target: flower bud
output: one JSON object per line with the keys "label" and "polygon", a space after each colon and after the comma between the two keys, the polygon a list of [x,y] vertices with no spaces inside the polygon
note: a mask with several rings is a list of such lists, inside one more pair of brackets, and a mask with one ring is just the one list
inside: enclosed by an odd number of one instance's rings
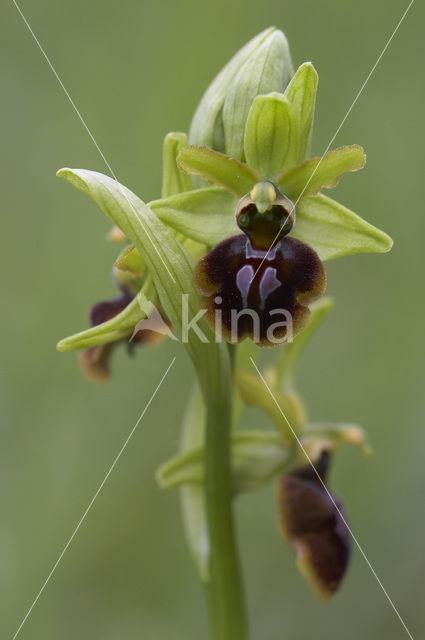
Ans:
{"label": "flower bud", "polygon": [[267,39],[248,59],[235,77],[227,93],[223,108],[223,119],[225,150],[226,154],[238,160],[244,160],[244,133],[249,111],[253,101],[257,95],[266,94],[273,92],[283,92],[287,85],[293,73],[293,69],[286,37],[280,30],[275,30]]}
{"label": "flower bud", "polygon": [[[330,599],[339,588],[347,568],[351,549],[351,543],[349,531],[342,517],[342,506],[326,490],[312,467],[308,465],[294,470],[280,477],[277,483],[277,498],[280,529],[284,538],[291,543],[296,554],[298,568],[316,595],[321,599]],[[324,451],[315,466],[324,483],[330,455]]]}
{"label": "flower bud", "polygon": [[283,91],[289,81],[293,71],[287,40],[282,32],[272,27],[262,32],[246,44],[224,67],[210,85],[199,103],[191,124],[188,144],[206,146],[221,152],[232,150],[236,158],[242,159],[242,150],[243,132],[249,109],[256,95],[273,91]]}

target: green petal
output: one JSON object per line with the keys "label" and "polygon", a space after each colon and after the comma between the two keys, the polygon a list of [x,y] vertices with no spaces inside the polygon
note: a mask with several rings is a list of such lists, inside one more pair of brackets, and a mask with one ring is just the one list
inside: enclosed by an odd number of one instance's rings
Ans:
{"label": "green petal", "polygon": [[109,320],[103,323],[64,339],[57,344],[57,349],[62,352],[83,349],[102,344],[113,342],[128,337],[135,325],[141,320],[146,317],[146,313],[141,309],[140,302],[140,296],[144,294],[143,290],[139,295],[135,297],[123,311]]}
{"label": "green petal", "polygon": [[292,166],[298,162],[299,152],[299,115],[297,107],[286,100],[281,94],[272,93],[268,95],[257,96],[253,102],[249,112],[245,130],[244,141],[245,156],[247,164],[253,168],[264,178],[273,179],[287,168]]}
{"label": "green petal", "polygon": [[166,135],[164,140],[163,147],[162,186],[161,193],[163,198],[187,191],[192,190],[192,182],[189,176],[181,171],[178,167],[176,163],[177,156],[181,148],[187,144],[187,137],[186,133],[172,132]]}
{"label": "green petal", "polygon": [[285,91],[284,96],[287,100],[296,106],[299,112],[300,120],[300,138],[298,162],[301,162],[310,155],[316,96],[318,83],[318,74],[311,63],[308,62],[301,65],[298,69]]}
{"label": "green petal", "polygon": [[209,86],[202,98],[196,110],[190,128],[189,139],[190,145],[204,145],[224,152],[224,136],[222,116],[222,110],[227,92],[237,73],[255,51],[277,30],[273,26],[263,31],[252,39],[232,57]]}
{"label": "green petal", "polygon": [[318,194],[322,188],[332,188],[336,186],[342,173],[357,171],[364,166],[366,159],[363,148],[359,144],[341,147],[327,153],[322,157],[315,157],[289,169],[277,178],[276,183],[281,191],[295,203],[298,199]]}
{"label": "green petal", "polygon": [[[279,434],[269,431],[252,430],[248,431],[237,431],[232,434],[232,461],[233,487],[235,493],[253,490],[260,488],[270,482],[274,477],[285,469],[289,459],[289,449],[283,445]],[[161,466],[157,473],[158,482],[162,488],[168,488],[188,484],[202,485],[204,481],[204,447],[198,447],[171,459]]]}
{"label": "green petal", "polygon": [[254,99],[257,95],[284,90],[293,71],[287,39],[281,31],[275,31],[267,39],[250,57],[239,71],[232,83],[227,93],[223,109],[223,115],[225,146],[226,154],[239,160],[244,160],[244,132],[249,110]]}
{"label": "green petal", "polygon": [[301,200],[296,209],[297,219],[292,235],[310,245],[318,254],[322,260],[326,260],[347,255],[362,253],[385,253],[391,249],[393,242],[387,234],[370,224],[344,206],[323,195],[318,195]]}
{"label": "green petal", "polygon": [[192,146],[186,146],[180,152],[177,161],[179,167],[184,171],[190,174],[195,174],[201,176],[214,185],[221,186],[240,197],[248,193],[260,178],[258,174],[245,164],[227,156],[206,147]]}
{"label": "green petal", "polygon": [[206,245],[214,245],[227,237],[239,232],[235,219],[235,211],[237,199],[234,195],[222,188],[210,187],[180,194],[150,202],[149,206],[164,223],[193,240]]}

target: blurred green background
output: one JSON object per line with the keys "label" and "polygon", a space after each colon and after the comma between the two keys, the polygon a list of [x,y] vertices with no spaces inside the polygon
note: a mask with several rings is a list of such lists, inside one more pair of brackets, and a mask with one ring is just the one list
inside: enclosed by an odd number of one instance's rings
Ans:
{"label": "blurred green background", "polygon": [[[86,311],[92,303],[113,294],[108,272],[118,248],[104,241],[110,225],[89,199],[54,177],[61,166],[82,167],[107,172],[100,157],[10,0],[0,7],[0,55],[2,164],[1,271],[2,279],[0,489],[0,637],[11,638],[174,354],[177,362],[21,632],[22,639],[184,640],[206,638],[203,596],[183,540],[176,492],[161,492],[154,482],[154,470],[178,445],[178,428],[194,372],[182,348],[168,342],[159,351],[148,347],[129,360],[123,349],[115,355],[113,381],[101,387],[82,379],[74,355],[55,352],[55,341],[87,326]],[[345,501],[352,528],[415,638],[423,637],[424,526],[423,331],[423,157],[425,92],[422,74],[424,6],[417,0],[333,145],[360,142],[368,153],[367,169],[344,179],[334,196],[394,237],[395,245],[390,255],[349,257],[328,263],[328,292],[336,298],[337,306],[303,358],[300,380],[313,420],[353,420],[367,427],[376,455],[370,460],[347,448],[337,458],[330,484]],[[159,195],[162,138],[168,130],[186,130],[199,97],[217,71],[246,40],[272,23],[287,32],[295,65],[311,59],[321,75],[313,151],[323,151],[406,7],[404,0],[337,2],[330,0],[197,1],[37,1],[21,0],[22,9],[119,179],[147,200]],[[238,499],[237,516],[253,639],[278,640],[383,638],[397,640],[407,636],[359,552],[354,551],[351,569],[341,592],[330,604],[316,603],[295,568],[292,554],[277,533],[272,487]],[[245,419],[252,426],[265,419],[250,411]]]}

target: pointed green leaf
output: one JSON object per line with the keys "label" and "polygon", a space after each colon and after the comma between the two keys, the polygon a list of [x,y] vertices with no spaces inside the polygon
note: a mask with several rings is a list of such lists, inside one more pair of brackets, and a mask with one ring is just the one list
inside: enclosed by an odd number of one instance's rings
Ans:
{"label": "pointed green leaf", "polygon": [[222,111],[227,92],[237,73],[255,51],[277,30],[273,26],[263,31],[251,40],[231,58],[209,86],[202,98],[196,110],[190,128],[189,139],[190,145],[204,145],[224,152],[224,137]]}
{"label": "pointed green leaf", "polygon": [[241,197],[250,191],[256,182],[260,181],[260,176],[245,164],[227,156],[221,153],[216,152],[206,147],[192,146],[186,146],[180,152],[177,161],[179,167],[187,173],[199,175],[214,185],[221,186],[240,197]]}
{"label": "pointed green leaf", "polygon": [[277,178],[276,183],[280,190],[295,203],[301,198],[318,194],[322,188],[332,188],[336,186],[342,173],[357,171],[364,166],[366,159],[363,148],[358,145],[350,145],[333,150],[320,157],[315,157],[289,169]]}
{"label": "pointed green leaf", "polygon": [[310,319],[305,329],[295,337],[292,343],[284,344],[280,352],[276,367],[276,384],[283,393],[292,393],[294,389],[294,378],[297,366],[301,355],[306,345],[321,324],[330,312],[334,305],[334,301],[328,297],[324,297],[310,305]]}
{"label": "pointed green leaf", "polygon": [[[160,304],[173,327],[173,333],[177,336],[183,335],[183,300],[186,300],[188,318],[192,319],[199,313],[199,296],[192,281],[192,260],[171,232],[150,209],[147,205],[128,189],[113,179],[97,172],[79,169],[61,169],[58,174],[82,191],[88,194],[137,247],[145,262],[160,300]],[[184,343],[197,371],[206,403],[210,404],[223,415],[229,414],[231,409],[227,390],[231,384],[230,362],[226,345],[215,343],[213,334],[202,321],[197,326],[202,327],[203,337],[190,330]]]}
{"label": "pointed green leaf", "polygon": [[62,352],[77,350],[112,342],[128,337],[135,325],[141,320],[146,317],[146,313],[141,309],[139,296],[144,295],[143,289],[139,295],[135,297],[123,311],[109,320],[103,323],[81,332],[61,340],[57,345],[57,349]]}
{"label": "pointed green leaf", "polygon": [[187,134],[178,132],[171,132],[166,135],[164,140],[163,147],[162,185],[161,193],[163,198],[187,191],[192,189],[192,182],[189,176],[181,171],[176,164],[176,160],[180,149],[187,144]]}
{"label": "pointed green leaf", "polygon": [[[231,445],[232,457],[233,489],[235,493],[257,489],[269,483],[275,476],[283,471],[289,459],[289,449],[282,444],[281,436],[277,433],[268,431],[238,431],[232,434],[232,441]],[[157,472],[157,478],[161,487],[166,488],[188,484],[202,485],[204,478],[204,451],[203,447],[192,449],[186,453],[175,457],[165,463]]]}
{"label": "pointed green leaf", "polygon": [[226,95],[223,110],[225,149],[227,155],[239,160],[244,160],[244,150],[243,145],[245,125],[252,102],[257,95],[284,90],[293,72],[287,39],[281,31],[275,31],[267,39],[250,57],[236,75]]}
{"label": "pointed green leaf", "polygon": [[300,138],[298,162],[301,162],[311,154],[311,142],[313,126],[316,96],[318,83],[318,76],[316,71],[310,62],[306,62],[300,66],[292,79],[286,89],[284,95],[286,99],[297,107],[300,117]]}
{"label": "pointed green leaf", "polygon": [[214,245],[229,236],[239,232],[235,219],[235,210],[237,203],[237,198],[223,188],[211,187],[196,190],[150,202],[149,206],[163,222],[175,230],[196,241],[206,245]]}
{"label": "pointed green leaf", "polygon": [[392,240],[387,234],[370,224],[342,205],[323,195],[319,195],[302,199],[297,206],[296,215],[296,222],[292,235],[310,245],[318,254],[321,259],[325,260],[352,254],[365,253],[386,253],[392,248]]}
{"label": "pointed green leaf", "polygon": [[273,93],[266,95],[260,95],[255,98],[249,112],[244,135],[244,144],[245,156],[247,164],[258,172],[262,178],[273,179],[287,168],[297,163],[299,155],[299,116],[297,107],[286,100],[282,94]]}

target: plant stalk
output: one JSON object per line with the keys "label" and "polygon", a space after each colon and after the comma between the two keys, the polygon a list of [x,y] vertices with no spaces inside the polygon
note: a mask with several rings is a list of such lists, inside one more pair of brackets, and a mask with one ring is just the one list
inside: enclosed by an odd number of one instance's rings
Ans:
{"label": "plant stalk", "polygon": [[210,547],[210,568],[211,580],[207,587],[207,594],[211,640],[247,640],[248,634],[244,596],[238,557],[232,507],[232,485],[230,439],[231,425],[232,385],[228,385],[225,393],[221,393],[219,398],[209,398],[207,405],[205,460],[206,469],[205,488],[206,509]]}

